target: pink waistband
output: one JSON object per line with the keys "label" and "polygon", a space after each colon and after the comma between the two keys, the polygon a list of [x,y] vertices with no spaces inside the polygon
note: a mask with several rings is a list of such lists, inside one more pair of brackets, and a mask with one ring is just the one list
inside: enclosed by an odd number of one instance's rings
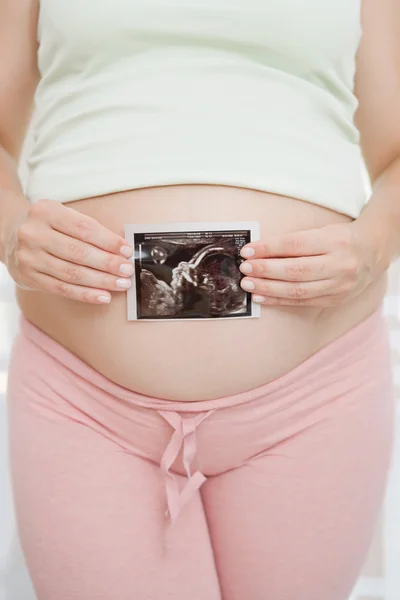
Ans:
{"label": "pink waistband", "polygon": [[315,373],[318,368],[341,359],[354,349],[360,351],[367,343],[369,338],[377,334],[383,335],[385,327],[385,320],[382,313],[382,305],[376,311],[343,335],[330,343],[289,372],[270,382],[245,392],[215,399],[191,402],[174,401],[148,396],[132,391],[117,384],[108,379],[32,324],[22,315],[20,323],[21,333],[67,368],[87,381],[116,397],[143,407],[166,411],[193,412],[207,412],[211,410],[225,408],[246,403],[262,397],[278,394],[280,390],[298,381],[309,374]]}

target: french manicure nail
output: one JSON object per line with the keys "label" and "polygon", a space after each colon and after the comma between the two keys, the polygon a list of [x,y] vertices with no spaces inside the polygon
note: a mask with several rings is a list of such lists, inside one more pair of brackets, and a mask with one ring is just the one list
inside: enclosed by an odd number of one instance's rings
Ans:
{"label": "french manicure nail", "polygon": [[111,299],[109,296],[106,296],[102,295],[97,297],[97,300],[101,303],[107,304],[110,303]]}
{"label": "french manicure nail", "polygon": [[126,245],[125,245],[120,248],[120,254],[127,258],[129,258],[131,257],[133,253],[133,250],[130,246]]}
{"label": "french manicure nail", "polygon": [[244,280],[241,285],[242,285],[242,288],[249,291],[254,290],[255,286],[253,282]]}
{"label": "french manicure nail", "polygon": [[243,248],[241,251],[241,256],[247,258],[248,258],[254,255],[255,254],[255,250],[252,248]]}
{"label": "french manicure nail", "polygon": [[252,273],[253,269],[252,265],[250,263],[246,262],[245,262],[241,264],[240,267],[241,272],[246,273]]}
{"label": "french manicure nail", "polygon": [[129,276],[133,274],[134,270],[134,268],[132,264],[122,264],[120,267],[120,272],[125,275]]}
{"label": "french manicure nail", "polygon": [[255,295],[253,296],[252,297],[253,301],[257,303],[263,303],[265,299],[264,298],[263,296]]}
{"label": "french manicure nail", "polygon": [[122,289],[127,289],[131,287],[131,280],[129,279],[117,279],[116,282],[117,287],[121,288]]}

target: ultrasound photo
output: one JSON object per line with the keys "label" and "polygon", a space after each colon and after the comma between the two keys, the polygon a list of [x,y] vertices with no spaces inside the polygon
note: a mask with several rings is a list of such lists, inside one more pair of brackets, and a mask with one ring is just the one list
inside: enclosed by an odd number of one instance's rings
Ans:
{"label": "ultrasound photo", "polygon": [[128,320],[210,319],[256,317],[260,316],[260,306],[251,301],[251,294],[245,292],[239,285],[243,276],[239,269],[240,264],[243,260],[240,255],[240,249],[246,244],[259,238],[259,223],[180,223],[156,225],[125,225],[126,240],[135,248],[133,260],[135,271],[132,281],[132,286],[128,291]]}

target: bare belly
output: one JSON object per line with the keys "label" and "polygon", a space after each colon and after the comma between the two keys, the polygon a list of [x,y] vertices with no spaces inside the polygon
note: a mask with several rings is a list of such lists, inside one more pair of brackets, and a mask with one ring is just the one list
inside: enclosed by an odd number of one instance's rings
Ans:
{"label": "bare belly", "polygon": [[[18,290],[18,301],[25,316],[38,327],[112,381],[143,394],[173,400],[191,401],[216,398],[242,392],[266,383],[287,372],[372,313],[381,302],[386,288],[386,278],[382,278],[351,303],[336,308],[296,307],[261,307],[261,318],[255,319],[143,322],[126,321],[126,293],[115,293],[109,306],[93,306],[45,294]],[[271,235],[349,221],[348,217],[309,203],[276,195],[244,189],[216,186],[185,185],[138,190],[73,202],[71,207],[95,218],[108,227],[123,235],[123,224],[181,221],[256,221],[260,223],[262,240]]]}

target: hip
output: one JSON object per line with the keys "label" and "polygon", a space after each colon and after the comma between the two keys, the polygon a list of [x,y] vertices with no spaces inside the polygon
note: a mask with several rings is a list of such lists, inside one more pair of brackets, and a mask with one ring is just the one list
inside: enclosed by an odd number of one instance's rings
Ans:
{"label": "hip", "polygon": [[136,455],[160,464],[162,454],[171,437],[171,429],[186,437],[196,431],[199,448],[209,463],[208,475],[218,462],[220,472],[230,469],[266,448],[273,447],[326,417],[367,408],[384,415],[393,426],[394,391],[388,332],[382,309],[378,308],[370,316],[283,375],[270,382],[241,393],[197,402],[174,401],[142,394],[118,385],[91,367],[22,317],[20,331],[14,344],[10,362],[8,396],[11,415],[35,419],[46,414],[48,421],[62,423],[81,423]]}
{"label": "hip", "polygon": [[[246,472],[255,475],[257,491],[277,475],[281,481],[319,481],[330,497],[339,472],[342,489],[352,484],[357,473],[356,489],[382,490],[392,450],[395,407],[387,330],[381,310],[377,310],[361,323],[283,376],[248,392],[194,403],[170,401],[132,392],[110,381],[24,319],[13,349],[10,366],[8,395],[13,478],[17,501],[23,502],[34,490],[41,510],[48,485],[53,496],[55,476],[60,497],[75,486],[87,467],[91,492],[98,473],[109,490],[112,479],[118,490],[121,483],[121,465],[129,471],[130,482],[133,468],[141,464],[134,480],[143,476],[143,465],[153,467],[145,473],[153,475],[155,466],[160,464],[165,486],[165,505],[172,520],[176,520],[185,504],[197,495],[198,489],[211,477],[207,485],[214,485],[212,478],[246,466]],[[271,478],[265,477],[267,464]],[[38,486],[38,476],[44,487]]]}

